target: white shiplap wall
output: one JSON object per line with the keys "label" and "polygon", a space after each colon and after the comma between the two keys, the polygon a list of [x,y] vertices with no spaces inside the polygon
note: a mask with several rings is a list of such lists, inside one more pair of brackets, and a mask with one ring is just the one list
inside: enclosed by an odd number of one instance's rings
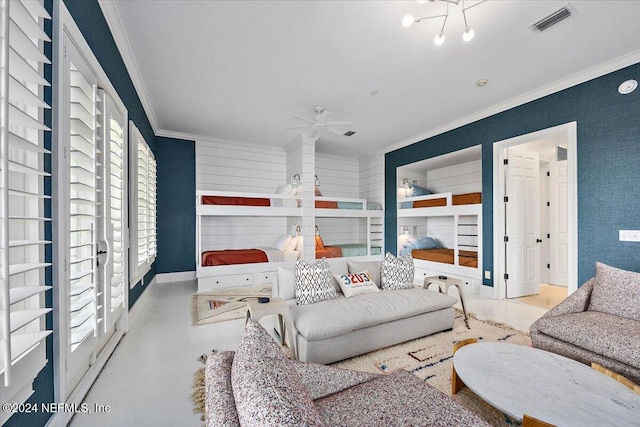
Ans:
{"label": "white shiplap wall", "polygon": [[[427,171],[425,180],[426,187],[434,193],[450,192],[453,194],[461,194],[482,191],[482,164],[480,160],[470,162],[456,165]],[[425,225],[418,227],[420,236],[429,236],[437,239],[448,248],[453,247],[454,241],[453,218],[449,217],[428,218]],[[473,246],[477,245],[477,238],[464,237],[460,239],[460,249],[468,249],[473,250]],[[477,224],[477,217],[460,217],[460,223],[467,224]],[[472,231],[474,227],[467,227],[459,231]],[[471,247],[461,246],[465,244]]]}
{"label": "white shiplap wall", "polygon": [[[196,145],[196,189],[201,190],[209,190],[266,193],[274,193],[277,187],[287,183],[286,167],[287,156],[284,148],[209,140],[197,140]],[[261,247],[269,247],[279,235],[289,233],[286,218],[205,217],[202,221],[202,234],[203,250],[230,249]]]}
{"label": "white shiplap wall", "polygon": [[[320,183],[319,187],[324,197],[331,197],[360,198],[359,161],[356,159],[317,153],[315,169]],[[328,245],[344,243],[366,243],[366,224],[365,220],[350,218],[322,218],[316,217],[316,222],[324,242]]]}
{"label": "white shiplap wall", "polygon": [[384,191],[385,182],[384,177],[384,154],[378,154],[360,160],[359,165],[360,191],[360,197],[365,198],[373,202],[377,202],[384,206],[384,200],[385,196]]}

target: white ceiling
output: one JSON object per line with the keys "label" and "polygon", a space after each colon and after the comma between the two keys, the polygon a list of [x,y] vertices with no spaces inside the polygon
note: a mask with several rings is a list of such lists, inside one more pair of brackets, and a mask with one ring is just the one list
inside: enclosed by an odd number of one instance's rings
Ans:
{"label": "white ceiling", "polygon": [[[323,104],[332,114],[329,119],[353,121],[345,130],[356,130],[355,136],[341,138],[323,133],[318,143],[319,150],[358,157],[408,143],[464,120],[480,116],[640,60],[640,1],[570,1],[577,14],[544,32],[535,34],[528,26],[568,3],[564,1],[488,1],[466,12],[471,27],[475,29],[475,39],[463,43],[461,36],[464,26],[458,6],[452,6],[445,32],[446,42],[438,47],[432,42],[442,23],[438,19],[427,20],[406,30],[400,23],[407,12],[420,17],[444,12],[444,2],[418,4],[414,1],[146,1],[115,1],[106,8],[101,0],[107,19],[135,81],[142,81],[145,93],[140,94],[159,134],[182,133],[243,142],[284,146],[297,135],[286,127],[302,124],[290,114],[313,116],[312,105]],[[490,81],[484,88],[477,88],[475,82],[483,77]],[[126,37],[118,33],[114,9]]]}

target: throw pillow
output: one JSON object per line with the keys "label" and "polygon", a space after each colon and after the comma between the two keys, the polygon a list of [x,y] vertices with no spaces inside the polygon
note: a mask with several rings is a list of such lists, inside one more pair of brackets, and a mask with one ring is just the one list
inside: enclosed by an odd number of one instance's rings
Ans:
{"label": "throw pillow", "polygon": [[390,253],[387,252],[381,268],[381,286],[383,290],[409,289],[414,287],[414,268],[413,259],[410,257],[399,257],[397,258]]}
{"label": "throw pillow", "polygon": [[285,300],[291,300],[295,298],[295,268],[286,268],[278,265],[278,292],[277,296],[278,296]]}
{"label": "throw pillow", "polygon": [[269,334],[254,319],[249,319],[235,354],[231,374],[235,401],[240,425],[245,426],[272,426],[291,425],[322,426],[323,422],[298,372]]}
{"label": "throw pillow", "polygon": [[333,285],[333,280],[329,264],[325,257],[311,265],[299,259],[296,260],[296,270],[295,274],[296,280],[296,300],[298,305],[303,305],[336,298],[337,294],[336,290]]}
{"label": "throw pillow", "polygon": [[315,244],[316,250],[321,250],[325,248],[325,246],[321,237],[322,236],[316,235],[315,238]]}
{"label": "throw pillow", "polygon": [[359,273],[353,273],[338,275],[334,275],[335,279],[339,284],[343,294],[348,298],[357,295],[373,292],[379,292],[378,286],[376,284],[372,279],[370,273],[366,271],[363,271]]}
{"label": "throw pillow", "polygon": [[595,311],[615,315],[633,320],[640,321],[640,273],[623,270],[600,263],[596,263],[595,267],[596,271],[594,287],[592,292],[588,309],[590,311]]}

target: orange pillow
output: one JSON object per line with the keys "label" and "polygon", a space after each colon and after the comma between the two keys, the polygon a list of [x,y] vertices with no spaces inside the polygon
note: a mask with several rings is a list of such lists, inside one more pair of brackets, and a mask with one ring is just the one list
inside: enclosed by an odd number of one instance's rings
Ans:
{"label": "orange pillow", "polygon": [[316,235],[315,238],[315,244],[316,250],[320,250],[325,248],[322,238],[318,235]]}

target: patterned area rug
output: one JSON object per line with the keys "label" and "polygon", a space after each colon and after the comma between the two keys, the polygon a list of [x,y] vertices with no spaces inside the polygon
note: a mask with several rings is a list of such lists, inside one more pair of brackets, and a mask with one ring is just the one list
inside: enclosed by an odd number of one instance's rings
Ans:
{"label": "patterned area rug", "polygon": [[[469,330],[465,326],[463,313],[457,310],[453,330],[442,332],[332,364],[335,367],[375,373],[389,373],[402,369],[409,371],[451,397],[451,379],[453,362],[452,345],[467,338],[477,338],[479,342],[508,342],[514,344],[532,346],[529,335],[504,324],[488,320],[479,320],[474,314],[469,315]],[[496,426],[521,425],[489,405],[469,390],[465,388],[451,398],[458,403],[479,415],[490,424]]]}
{"label": "patterned area rug", "polygon": [[202,294],[195,294],[192,299],[192,325],[196,326],[226,321],[243,318],[246,316],[246,301],[250,299],[256,299],[259,297],[271,297],[272,291],[270,286],[259,286],[255,287],[244,287],[228,288],[219,290],[214,293]]}
{"label": "patterned area rug", "polygon": [[[451,397],[452,347],[456,342],[469,338],[477,338],[479,342],[507,342],[520,345],[531,346],[531,341],[529,335],[504,324],[488,320],[479,320],[474,314],[469,315],[469,329],[465,326],[463,313],[457,310],[453,330],[442,332],[331,364],[336,367],[376,373],[387,374],[403,368],[424,380],[447,395]],[[493,426],[519,426],[520,424],[490,406],[466,388],[452,396],[453,400],[477,414]],[[193,399],[195,412],[204,412],[204,367],[195,372]],[[289,352],[286,346],[282,351]]]}

